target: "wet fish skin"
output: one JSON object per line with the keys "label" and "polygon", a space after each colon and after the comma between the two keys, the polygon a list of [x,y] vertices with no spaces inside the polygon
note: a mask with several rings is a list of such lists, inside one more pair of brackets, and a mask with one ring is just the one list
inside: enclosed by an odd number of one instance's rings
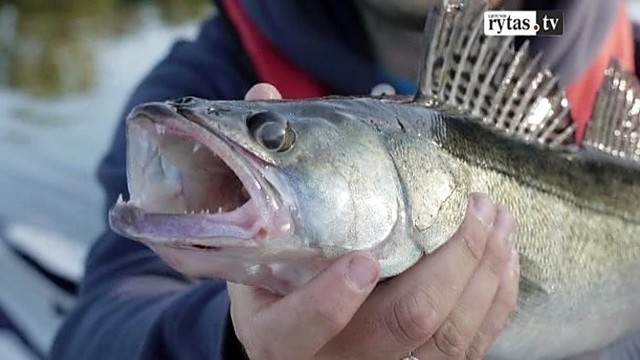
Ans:
{"label": "wet fish skin", "polygon": [[509,325],[491,352],[499,358],[558,358],[600,348],[623,335],[638,329],[640,325],[638,292],[640,288],[640,237],[640,172],[636,163],[616,161],[612,158],[603,159],[601,155],[584,148],[573,151],[563,151],[540,148],[497,135],[469,123],[453,121],[449,123],[449,137],[441,143],[442,148],[467,166],[471,183],[470,190],[488,193],[496,202],[506,204],[518,221],[518,232],[513,241],[520,255],[521,275],[519,303]]}

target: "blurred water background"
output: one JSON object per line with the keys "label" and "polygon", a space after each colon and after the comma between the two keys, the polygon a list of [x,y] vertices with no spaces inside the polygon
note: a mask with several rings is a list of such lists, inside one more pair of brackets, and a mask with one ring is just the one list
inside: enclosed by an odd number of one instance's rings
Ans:
{"label": "blurred water background", "polygon": [[67,309],[72,305],[73,296],[51,280],[2,243],[6,239],[49,271],[76,282],[81,276],[83,263],[88,248],[104,229],[103,195],[95,176],[97,165],[109,147],[120,113],[134,86],[167,52],[173,42],[180,38],[191,38],[196,35],[198,22],[215,11],[210,0],[0,0],[0,241],[0,360],[22,360],[44,358]]}
{"label": "blurred water background", "polygon": [[[96,166],[108,147],[120,112],[131,90],[152,65],[162,57],[177,38],[188,38],[195,35],[198,21],[214,11],[209,0],[0,0],[0,222],[54,236],[61,236],[74,241],[81,252],[103,229],[103,196],[95,178]],[[42,245],[46,246],[47,238],[42,238]]]}

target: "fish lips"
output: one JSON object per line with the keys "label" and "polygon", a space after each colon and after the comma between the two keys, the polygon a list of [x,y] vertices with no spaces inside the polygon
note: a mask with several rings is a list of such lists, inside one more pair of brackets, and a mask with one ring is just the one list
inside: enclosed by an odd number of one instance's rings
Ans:
{"label": "fish lips", "polygon": [[[217,249],[227,247],[260,247],[264,240],[283,239],[292,236],[294,229],[292,218],[273,185],[268,182],[261,172],[260,159],[252,157],[252,153],[229,139],[209,129],[201,119],[166,103],[150,103],[135,108],[127,120],[127,171],[130,200],[125,202],[121,196],[109,213],[110,227],[122,236],[143,242],[153,247],[162,246],[196,249]],[[230,182],[233,177],[235,188],[225,187],[224,181]],[[249,197],[243,203],[237,199],[242,197],[239,192]],[[226,197],[227,201],[222,203],[221,197]],[[214,210],[220,204],[219,211]]]}

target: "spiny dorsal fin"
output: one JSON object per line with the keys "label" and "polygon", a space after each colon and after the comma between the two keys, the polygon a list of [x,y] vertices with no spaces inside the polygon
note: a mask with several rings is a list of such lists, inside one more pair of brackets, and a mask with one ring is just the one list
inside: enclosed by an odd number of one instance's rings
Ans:
{"label": "spiny dorsal fin", "polygon": [[594,148],[611,155],[640,162],[640,83],[634,74],[624,70],[618,60],[612,60],[605,72],[604,79],[598,93],[590,121],[582,145]]}
{"label": "spiny dorsal fin", "polygon": [[489,37],[483,34],[483,16],[487,6],[484,0],[442,0],[442,6],[436,7],[429,13],[425,27],[427,49],[421,65],[417,93],[414,101],[430,106],[441,107],[452,107],[464,114],[481,119],[486,126],[496,129],[527,142],[534,142],[551,147],[572,144],[576,127],[570,117],[569,104],[564,92],[558,85],[558,79],[547,69],[540,64],[540,55],[533,57],[529,56],[528,42],[516,51],[513,44],[513,37]]}

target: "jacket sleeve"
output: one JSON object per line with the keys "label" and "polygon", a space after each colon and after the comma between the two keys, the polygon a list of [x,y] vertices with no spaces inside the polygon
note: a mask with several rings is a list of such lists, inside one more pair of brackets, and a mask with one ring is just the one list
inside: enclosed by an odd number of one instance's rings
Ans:
{"label": "jacket sleeve", "polygon": [[[149,248],[136,242],[123,238],[108,230],[98,240],[91,249],[76,305],[57,334],[51,353],[53,359],[242,359],[242,349],[234,333],[229,316],[229,301],[224,280],[191,282],[167,266]],[[222,16],[215,16],[203,24],[198,37],[190,42],[182,41],[175,44],[166,58],[158,64],[137,88],[125,108],[124,115],[138,104],[149,101],[160,101],[189,95],[212,99],[241,98],[255,79],[233,31]],[[119,124],[111,149],[100,165],[98,177],[106,192],[106,205],[111,207],[120,193],[127,194],[125,161],[125,131],[123,119]]]}

